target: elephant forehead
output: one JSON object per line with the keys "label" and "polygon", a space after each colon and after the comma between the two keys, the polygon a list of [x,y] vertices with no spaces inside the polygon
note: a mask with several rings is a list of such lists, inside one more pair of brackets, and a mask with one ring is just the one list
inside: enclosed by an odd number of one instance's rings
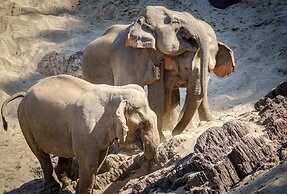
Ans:
{"label": "elephant forehead", "polygon": [[167,7],[161,6],[148,6],[146,9],[145,15],[146,15],[148,21],[146,21],[152,25],[156,26],[164,23],[166,17],[172,18],[176,18],[182,20],[184,19],[184,14],[180,12],[175,11],[165,8]]}
{"label": "elephant forehead", "polygon": [[142,107],[147,105],[148,103],[148,101],[146,95],[141,93],[142,92],[133,92],[133,94],[132,92],[130,96],[129,94],[128,101],[129,101],[137,107]]}

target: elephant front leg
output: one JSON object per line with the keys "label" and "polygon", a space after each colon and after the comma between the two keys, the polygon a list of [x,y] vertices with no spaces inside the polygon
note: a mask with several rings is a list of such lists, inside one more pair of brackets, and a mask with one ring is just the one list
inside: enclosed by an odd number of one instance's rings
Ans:
{"label": "elephant front leg", "polygon": [[176,84],[178,80],[178,76],[176,72],[174,71],[166,70],[165,68],[164,73],[164,107],[163,122],[163,126],[166,131],[166,129],[170,130],[174,128],[174,124],[175,119],[173,119],[173,118],[176,113],[175,108],[179,105],[180,99],[179,88],[175,88],[175,82]]}
{"label": "elephant front leg", "polygon": [[103,163],[106,157],[108,152],[108,148],[107,148],[98,152],[97,154],[93,155],[89,155],[89,153],[85,153],[85,155],[83,159],[79,159],[78,164],[79,162],[79,182],[77,186],[77,193],[82,194],[92,194],[94,186],[95,180],[96,175]]}
{"label": "elephant front leg", "polygon": [[93,168],[92,169],[90,165],[80,164],[79,162],[79,181],[77,187],[77,193],[82,194],[91,194],[93,193],[93,189],[95,177],[95,173],[97,170]]}
{"label": "elephant front leg", "polygon": [[159,133],[160,137],[160,141],[163,142],[165,139],[165,137],[162,132],[163,117],[164,107],[164,87],[163,80],[161,79],[153,82],[152,84],[148,85],[148,97],[150,108],[156,113],[157,117],[157,126]]}

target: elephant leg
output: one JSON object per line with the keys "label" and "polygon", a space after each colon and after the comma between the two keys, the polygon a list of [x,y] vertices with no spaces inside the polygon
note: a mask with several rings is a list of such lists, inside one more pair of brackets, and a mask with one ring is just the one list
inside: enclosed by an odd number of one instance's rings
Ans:
{"label": "elephant leg", "polygon": [[93,189],[95,177],[96,169],[93,169],[91,165],[88,165],[84,163],[80,163],[79,161],[79,181],[77,187],[77,193],[82,194],[91,194],[93,193]]}
{"label": "elephant leg", "polygon": [[51,161],[50,155],[46,153],[42,152],[42,151],[38,146],[33,136],[30,132],[30,130],[24,129],[23,124],[21,126],[23,134],[30,148],[33,153],[37,158],[40,164],[43,171],[45,182],[45,187],[48,192],[54,192],[60,189],[60,185],[55,179],[52,174],[53,174],[53,167]]}
{"label": "elephant leg", "polygon": [[160,141],[163,142],[165,139],[165,137],[162,132],[163,117],[164,107],[164,87],[163,80],[161,79],[153,82],[152,84],[148,85],[148,97],[150,108],[156,113],[157,117],[157,125],[160,137]]}
{"label": "elephant leg", "polygon": [[178,114],[175,108],[180,104],[180,99],[179,88],[166,92],[165,93],[166,98],[165,96],[164,119],[164,126],[165,124],[168,128],[169,129],[173,129],[174,127],[174,122],[177,122],[177,119],[174,119],[178,117]]}
{"label": "elephant leg", "polygon": [[108,152],[108,148],[98,152],[98,154],[93,154],[89,157],[88,155],[91,153],[85,153],[85,157],[80,157],[85,159],[80,159],[78,160],[79,166],[79,182],[77,188],[77,193],[84,194],[92,194],[96,175],[103,163],[106,157]]}
{"label": "elephant leg", "polygon": [[164,88],[165,86],[164,95],[164,106],[163,121],[163,125],[162,127],[166,130],[168,130],[171,126],[171,109],[172,93],[174,85],[173,81],[168,78],[172,77],[168,75],[171,73],[169,71],[165,71]]}
{"label": "elephant leg", "polygon": [[54,192],[60,189],[60,185],[55,179],[52,174],[53,172],[53,167],[51,162],[50,155],[42,152],[43,153],[38,153],[36,156],[38,159],[41,165],[43,172],[45,180],[45,188],[46,188],[48,192]]}
{"label": "elephant leg", "polygon": [[72,158],[69,158],[59,157],[58,165],[55,168],[55,172],[58,178],[63,184],[63,186],[68,185],[69,185],[72,180],[71,179],[71,170],[72,162]]}

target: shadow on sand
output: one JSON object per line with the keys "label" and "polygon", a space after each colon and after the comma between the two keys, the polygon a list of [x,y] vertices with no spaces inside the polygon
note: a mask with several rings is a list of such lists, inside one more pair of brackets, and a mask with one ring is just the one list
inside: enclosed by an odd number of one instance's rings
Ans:
{"label": "shadow on sand", "polygon": [[[18,188],[11,191],[7,192],[7,194],[50,194],[44,187],[44,180],[42,179],[35,179],[31,181],[24,184]],[[67,192],[62,191],[64,190],[60,190],[57,192],[52,194],[67,194]]]}

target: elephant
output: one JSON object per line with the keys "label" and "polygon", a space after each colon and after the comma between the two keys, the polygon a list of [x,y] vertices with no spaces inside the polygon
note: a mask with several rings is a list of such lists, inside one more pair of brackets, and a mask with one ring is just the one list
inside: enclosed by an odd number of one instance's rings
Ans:
{"label": "elephant", "polygon": [[65,163],[64,158],[76,157],[79,165],[79,182],[77,186],[77,192],[82,194],[91,193],[95,177],[107,154],[109,146],[116,140],[120,143],[132,143],[135,141],[141,141],[144,149],[144,155],[147,160],[151,162],[156,161],[157,148],[160,142],[157,127],[157,116],[151,109],[148,104],[148,100],[145,92],[140,86],[132,84],[124,86],[113,86],[102,84],[97,85],[78,78],[67,75],[59,75],[42,79],[27,91],[18,93],[5,100],[1,108],[4,129],[7,130],[7,123],[3,115],[5,106],[11,101],[22,96],[22,99],[18,107],[18,118],[22,132],[30,148],[39,161],[44,173],[45,182],[45,186],[48,191],[52,192],[60,188],[59,184],[52,175],[53,169],[49,154],[59,156],[60,163]]}
{"label": "elephant", "polygon": [[[194,114],[192,113],[198,109],[201,119],[206,120],[212,120],[213,118],[208,107],[207,96],[207,90],[208,74],[212,70],[218,75],[222,77],[231,73],[234,71],[235,64],[232,50],[224,44],[218,42],[212,27],[203,21],[195,18],[190,14],[186,12],[179,12],[170,10],[162,6],[147,6],[141,15],[134,23],[127,25],[114,25],[107,29],[102,36],[100,36],[90,43],[84,51],[82,61],[83,78],[88,81],[97,84],[123,85],[128,84],[137,84],[143,87],[147,84],[148,90],[148,98],[151,109],[154,110],[158,117],[158,128],[161,140],[165,139],[162,130],[164,117],[169,117],[169,112],[179,101],[179,87],[187,87],[187,91],[185,104],[181,113],[181,118],[177,125],[173,129],[175,135],[179,133],[188,125]],[[177,80],[175,85],[173,80]]]}

